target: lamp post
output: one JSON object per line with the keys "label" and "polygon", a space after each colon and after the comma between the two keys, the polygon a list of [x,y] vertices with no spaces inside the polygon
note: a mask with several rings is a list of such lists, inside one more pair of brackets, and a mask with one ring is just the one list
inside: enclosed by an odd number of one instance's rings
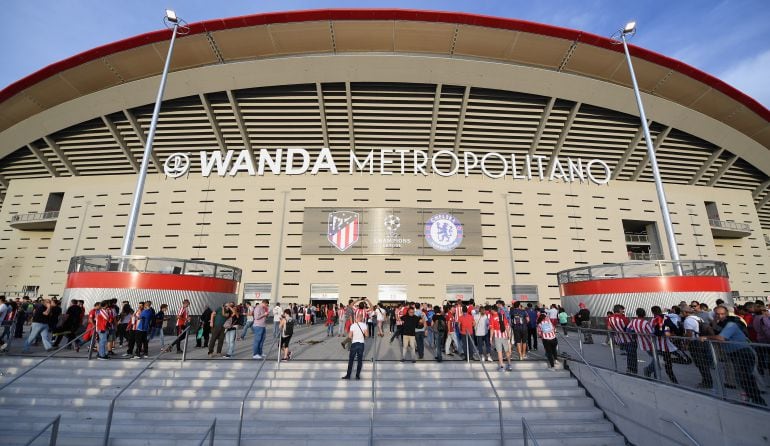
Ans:
{"label": "lamp post", "polygon": [[623,46],[625,55],[629,70],[644,136],[646,144],[649,161],[651,166],[658,199],[663,221],[669,252],[671,259],[674,263],[674,270],[678,276],[682,274],[681,264],[679,262],[679,254],[668,206],[660,174],[656,156],[652,143],[649,129],[634,70],[627,43],[627,39],[633,36],[636,32],[636,22],[633,21],[626,24],[624,28],[619,31],[619,36]]}
{"label": "lamp post", "polygon": [[148,167],[151,156],[154,138],[156,131],[160,108],[164,92],[176,37],[180,26],[180,20],[173,10],[167,10],[163,21],[168,25],[172,25],[172,34],[165,64],[163,70],[154,108],[150,126],[146,141],[141,165],[133,198],[126,231],[123,242],[121,254],[126,257],[131,254],[142,197],[147,174]]}

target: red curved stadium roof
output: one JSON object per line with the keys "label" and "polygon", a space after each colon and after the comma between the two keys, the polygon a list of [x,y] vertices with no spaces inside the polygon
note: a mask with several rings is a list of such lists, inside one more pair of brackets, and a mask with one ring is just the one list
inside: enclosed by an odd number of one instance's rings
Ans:
{"label": "red curved stadium roof", "polygon": [[[622,47],[605,37],[581,31],[526,21],[465,13],[396,9],[322,9],[259,14],[204,21],[190,24],[190,35],[214,31],[260,25],[329,20],[398,20],[461,24],[525,32],[570,40],[618,52],[622,52]],[[165,29],[139,35],[95,48],[47,66],[9,85],[0,92],[0,104],[25,89],[66,70],[96,59],[134,48],[168,39],[170,31]],[[770,122],[770,111],[753,98],[715,77],[682,62],[643,48],[631,45],[630,50],[633,56],[670,69],[709,86],[735,100],[766,120]]]}

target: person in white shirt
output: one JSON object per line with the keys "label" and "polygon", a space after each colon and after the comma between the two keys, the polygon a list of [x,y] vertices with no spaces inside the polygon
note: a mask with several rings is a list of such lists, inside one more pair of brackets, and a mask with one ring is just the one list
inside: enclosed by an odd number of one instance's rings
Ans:
{"label": "person in white shirt", "polygon": [[385,318],[385,310],[380,305],[376,305],[376,317],[378,336],[382,337],[384,336],[383,325]]}
{"label": "person in white shirt", "polygon": [[280,323],[283,313],[282,307],[281,307],[279,302],[276,303],[272,310],[274,323],[274,330],[273,337],[276,338],[280,335],[281,332]]}
{"label": "person in white shirt", "polygon": [[[699,339],[701,335],[712,335],[713,332],[708,325],[699,316],[695,314],[695,310],[688,306],[681,308],[684,317],[683,326],[685,333],[685,337],[692,339],[688,344],[689,351],[701,377],[701,382],[696,386],[699,388],[709,389],[713,388],[713,379],[711,373],[711,360],[710,351],[708,345]],[[703,323],[703,327],[709,327],[709,333],[700,333],[700,328]]]}
{"label": "person in white shirt", "polygon": [[488,362],[492,362],[491,356],[491,345],[487,333],[488,335],[489,320],[485,308],[479,308],[474,316],[474,331],[476,343],[478,348],[480,361],[486,360]]}
{"label": "person in white shirt", "polygon": [[555,327],[558,321],[558,310],[555,304],[552,304],[550,308],[547,311],[548,318],[550,319],[552,323],[553,323]]}
{"label": "person in white shirt", "polygon": [[351,324],[348,335],[352,342],[350,346],[350,350],[347,371],[346,375],[341,378],[344,380],[350,380],[354,360],[357,360],[356,379],[359,380],[362,367],[365,345],[365,340],[368,335],[368,329],[367,325],[364,321],[363,313],[357,312],[355,316],[355,323]]}

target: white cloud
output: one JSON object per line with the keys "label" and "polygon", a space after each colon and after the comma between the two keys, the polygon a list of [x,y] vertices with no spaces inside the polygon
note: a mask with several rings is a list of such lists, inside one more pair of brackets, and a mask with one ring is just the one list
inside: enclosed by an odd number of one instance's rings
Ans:
{"label": "white cloud", "polygon": [[744,59],[722,73],[720,78],[730,84],[762,103],[765,107],[770,108],[770,50],[766,50],[760,54]]}

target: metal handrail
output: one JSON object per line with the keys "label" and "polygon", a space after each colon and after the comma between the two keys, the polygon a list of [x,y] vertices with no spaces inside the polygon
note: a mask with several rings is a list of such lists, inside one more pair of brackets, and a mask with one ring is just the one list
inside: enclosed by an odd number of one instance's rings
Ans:
{"label": "metal handrail", "polygon": [[628,254],[630,260],[663,260],[664,258],[663,254],[654,252],[645,253],[629,252]]}
{"label": "metal handrail", "polygon": [[740,230],[739,231],[751,232],[751,227],[749,224],[736,222],[717,219],[710,218],[709,223],[711,227]]}
{"label": "metal handrail", "polygon": [[675,420],[668,419],[664,418],[660,418],[662,421],[670,423],[674,425],[694,446],[700,446],[700,443],[696,440],[694,438],[683,426]]}
{"label": "metal handrail", "polygon": [[49,442],[49,446],[55,446],[57,441],[58,436],[58,432],[61,418],[61,414],[54,419],[50,422],[44,427],[31,439],[24,446],[31,446],[48,428],[52,426],[50,438]]}
{"label": "metal handrail", "polygon": [[214,419],[211,425],[207,430],[204,435],[199,444],[199,446],[203,446],[207,438],[209,439],[209,446],[213,446],[214,442],[216,427],[217,418],[214,418]]}
{"label": "metal handrail", "polygon": [[593,280],[644,277],[673,276],[683,275],[690,276],[708,276],[729,277],[726,263],[721,261],[705,260],[682,260],[678,261],[662,260],[652,261],[634,261],[618,263],[584,266],[562,270],[557,273],[557,280],[559,284]]}
{"label": "metal handrail", "polygon": [[[108,411],[104,437],[103,446],[109,446],[109,439],[114,411],[116,403],[120,396],[138,380],[143,374],[147,370],[164,355],[169,352],[165,351],[160,351],[158,355],[151,361],[126,385],[115,395],[111,401]],[[183,333],[189,330],[189,325],[183,332]]]}
{"label": "metal handrail", "polygon": [[[16,376],[8,382],[0,386],[0,391],[7,387],[48,360],[57,354],[65,349],[73,343],[79,340],[89,333],[89,329],[85,331],[85,332],[72,340],[68,342],[57,350],[51,353],[43,359],[37,363],[20,374]],[[90,331],[96,331],[93,327]]]}
{"label": "metal handrail", "polygon": [[373,368],[372,373],[371,399],[370,406],[370,426],[369,445],[372,446],[374,445],[374,422],[376,399],[376,385],[377,369],[378,343],[378,336],[374,336],[374,343],[372,361]]}
{"label": "metal handrail", "polygon": [[[233,266],[211,262],[196,260],[185,260],[174,258],[134,255],[121,256],[119,255],[80,255],[71,258],[68,268],[68,273],[78,272],[78,265],[89,265],[93,267],[98,271],[109,271],[109,265],[116,264],[121,266],[120,270],[122,271],[122,266],[132,261],[146,261],[143,269],[138,272],[146,272],[161,273],[158,271],[147,271],[147,266],[149,261],[161,261],[170,262],[178,264],[182,267],[182,272],[177,275],[186,275],[189,269],[187,265],[202,265],[213,267],[213,272],[210,274],[196,274],[203,277],[209,277],[226,278],[218,276],[218,270],[222,269],[227,270],[232,272],[231,279],[239,282],[243,274],[241,269]],[[105,263],[89,263],[95,260],[105,260]],[[165,274],[174,274],[172,273],[162,273]]]}
{"label": "metal handrail", "polygon": [[[588,362],[579,350],[574,347],[569,341],[563,338],[564,342],[571,347],[574,352],[579,356],[582,361],[592,372],[605,386],[610,392],[613,396],[623,407],[627,407],[626,403],[622,399],[611,387],[606,381],[598,372],[595,367],[588,363]],[[578,335],[581,340],[582,338],[582,332],[580,328],[578,328]]]}
{"label": "metal handrail", "polygon": [[483,360],[482,357],[480,362],[482,366],[484,372],[493,391],[497,401],[498,407],[499,424],[500,440],[500,445],[504,446],[505,442],[504,437],[503,414],[502,407],[502,401],[497,390],[494,384]]}
{"label": "metal handrail", "polygon": [[[273,350],[273,349],[279,341],[280,338],[276,338],[272,344],[269,350],[266,355],[262,359],[262,361],[257,371],[252,380],[248,389],[240,403],[239,423],[238,428],[237,443],[236,441],[237,446],[240,446],[241,443],[243,420],[245,403],[255,384],[267,360],[267,358]],[[280,356],[280,350],[277,355]]]}
{"label": "metal handrail", "polygon": [[46,212],[35,212],[23,214],[16,214],[11,216],[11,223],[34,221],[53,219],[58,218],[60,211],[48,211]]}
{"label": "metal handrail", "polygon": [[533,446],[538,446],[538,442],[531,428],[524,417],[521,418],[522,423],[523,435],[524,446],[529,446],[529,441],[531,440]]}
{"label": "metal handrail", "polygon": [[628,243],[633,243],[637,242],[642,243],[649,243],[649,236],[646,234],[625,234],[625,241]]}

